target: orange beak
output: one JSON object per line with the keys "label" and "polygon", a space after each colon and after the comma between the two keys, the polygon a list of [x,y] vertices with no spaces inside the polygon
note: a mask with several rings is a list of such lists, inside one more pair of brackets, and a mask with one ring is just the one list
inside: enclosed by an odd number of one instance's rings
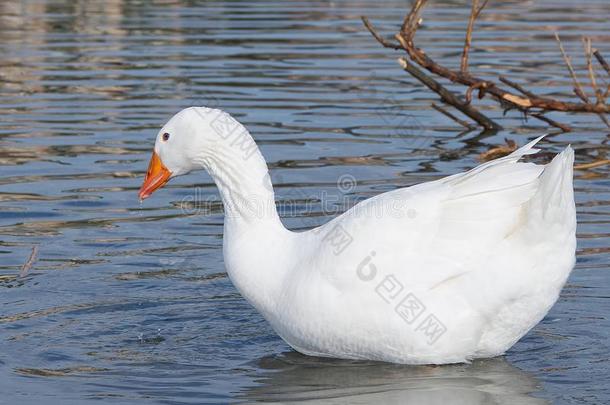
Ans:
{"label": "orange beak", "polygon": [[167,183],[171,176],[171,172],[166,168],[157,154],[153,151],[145,179],[139,191],[139,197],[141,201],[149,197],[154,191]]}

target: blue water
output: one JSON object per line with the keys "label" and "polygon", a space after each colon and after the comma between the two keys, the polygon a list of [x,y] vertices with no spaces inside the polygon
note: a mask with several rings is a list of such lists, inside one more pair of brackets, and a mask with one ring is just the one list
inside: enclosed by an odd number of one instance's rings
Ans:
{"label": "blue water", "polygon": [[[431,180],[476,166],[479,154],[509,138],[520,144],[547,130],[543,123],[499,110],[493,103],[482,102],[483,110],[507,128],[495,134],[467,132],[429,107],[437,97],[413,81],[394,61],[401,54],[380,47],[363,28],[358,16],[367,15],[388,36],[395,32],[406,10],[400,1],[268,2],[122,1],[86,2],[40,1],[0,2],[0,403],[13,404],[151,403],[205,403],[318,401],[326,403],[545,403],[596,404],[609,402],[610,223],[608,166],[574,172],[578,215],[578,263],[558,302],[546,318],[501,358],[445,367],[417,367],[311,358],[293,352],[240,296],[225,275],[222,260],[222,205],[209,177],[199,172],[178,179],[140,206],[137,196],[157,129],[179,109],[192,105],[218,106],[232,113],[251,130],[267,159],[285,224],[294,230],[308,228],[329,220],[341,208],[327,202],[342,194],[336,183],[346,173],[358,180],[348,197],[355,201],[394,188]],[[610,3],[603,1],[492,2],[477,25],[470,67],[479,74],[493,78],[501,74],[527,84],[532,90],[570,99],[571,84],[551,32],[558,30],[585,82],[580,36],[584,33],[610,59]],[[417,42],[440,62],[457,67],[469,8],[460,2],[435,0],[426,12]],[[595,116],[552,114],[577,130],[547,138],[540,163],[571,142],[579,164],[599,160],[607,151],[608,130]],[[37,261],[25,276],[18,275],[33,246],[38,245]]]}

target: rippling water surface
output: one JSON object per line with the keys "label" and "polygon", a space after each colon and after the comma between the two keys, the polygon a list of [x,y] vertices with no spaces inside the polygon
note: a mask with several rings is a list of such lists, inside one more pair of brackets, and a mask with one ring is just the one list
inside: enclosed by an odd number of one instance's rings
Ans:
{"label": "rippling water surface", "polygon": [[[508,138],[520,144],[545,130],[541,124],[487,105],[484,109],[508,129],[495,134],[466,133],[429,107],[434,97],[402,72],[394,59],[400,54],[380,47],[363,28],[358,16],[367,14],[387,36],[395,32],[405,11],[405,2],[345,1],[324,2],[66,1],[0,2],[0,404],[79,404],[101,399],[113,403],[210,403],[307,400],[340,403],[601,403],[609,401],[610,227],[608,166],[575,172],[578,219],[578,263],[560,299],[547,317],[503,357],[448,367],[414,367],[308,358],[293,352],[235,290],[224,272],[221,253],[223,215],[216,189],[207,175],[198,172],[178,179],[140,206],[137,195],[157,129],[176,111],[190,105],[218,106],[237,116],[253,132],[269,164],[284,222],[293,229],[309,228],[333,217],[326,200],[339,201],[338,177],[351,173],[358,182],[347,194],[352,201],[401,186],[434,179],[475,166],[480,153]],[[551,33],[558,29],[578,68],[582,66],[580,35],[585,34],[610,58],[610,5],[606,0],[566,1],[492,1],[477,26],[471,63],[474,70],[490,77],[502,74],[527,83],[534,91],[570,94],[571,84]],[[464,2],[433,0],[417,38],[423,48],[444,64],[457,67],[468,9]],[[544,140],[543,147],[553,154],[572,142],[578,163],[589,163],[605,155],[608,131],[595,116],[552,115],[579,129]],[[39,246],[37,262],[25,277],[18,275],[34,244]]]}

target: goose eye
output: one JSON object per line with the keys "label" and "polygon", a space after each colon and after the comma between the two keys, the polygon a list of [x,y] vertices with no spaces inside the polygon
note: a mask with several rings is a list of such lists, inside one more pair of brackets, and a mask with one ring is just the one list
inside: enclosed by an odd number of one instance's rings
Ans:
{"label": "goose eye", "polygon": [[167,141],[169,139],[170,135],[169,133],[164,133],[162,136],[163,141]]}

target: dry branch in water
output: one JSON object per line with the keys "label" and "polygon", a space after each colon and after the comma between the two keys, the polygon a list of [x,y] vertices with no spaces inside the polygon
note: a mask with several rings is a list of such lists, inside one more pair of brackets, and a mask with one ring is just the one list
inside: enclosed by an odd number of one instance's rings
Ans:
{"label": "dry branch in water", "polygon": [[593,53],[596,58],[600,64],[608,74],[609,76],[610,74],[610,66],[605,60],[598,50],[594,50],[594,52]]}
{"label": "dry branch in water", "polygon": [[606,159],[602,159],[604,160],[599,160],[589,163],[574,165],[574,169],[577,170],[585,170],[598,167],[605,166],[610,164],[610,160]]}
{"label": "dry branch in water", "polygon": [[429,88],[441,96],[441,100],[451,105],[480,125],[487,129],[497,129],[501,128],[497,124],[481,113],[469,103],[461,100],[450,91],[435,80],[425,74],[405,58],[400,58],[399,63],[404,70],[408,72]]}
{"label": "dry branch in water", "polygon": [[[470,73],[468,66],[468,57],[472,41],[472,33],[477,19],[487,4],[489,0],[472,0],[471,11],[466,32],[459,71],[451,69],[439,64],[419,48],[415,46],[414,39],[421,22],[420,15],[428,0],[416,0],[409,13],[405,16],[399,32],[394,37],[398,42],[389,41],[379,34],[366,17],[361,17],[364,25],[378,42],[386,48],[405,51],[409,58],[399,58],[399,62],[403,69],[440,96],[443,102],[454,107],[486,129],[500,129],[499,125],[471,105],[472,93],[476,91],[479,98],[489,96],[500,104],[505,111],[514,109],[545,122],[566,132],[572,130],[569,126],[548,118],[544,114],[552,111],[596,114],[610,128],[610,123],[607,116],[610,112],[607,101],[610,90],[610,85],[604,92],[599,88],[592,62],[593,56],[610,76],[610,68],[599,51],[594,49],[589,38],[583,40],[590,84],[595,96],[594,102],[589,98],[578,80],[570,59],[565,51],[557,34],[555,34],[563,57],[574,84],[574,92],[581,102],[568,102],[549,97],[537,95],[522,86],[500,76],[498,80],[511,89],[504,88],[494,81],[482,79]],[[429,74],[446,79],[455,84],[459,84],[467,87],[464,98],[458,97],[432,78]],[[443,109],[442,113],[464,126],[464,123]],[[423,68],[428,74],[418,68]]]}
{"label": "dry branch in water", "polygon": [[473,125],[457,117],[448,111],[444,108],[432,102],[431,107],[433,108],[464,127],[469,129],[473,129]]}
{"label": "dry branch in water", "polygon": [[506,156],[513,152],[517,149],[517,145],[513,140],[505,139],[506,144],[494,147],[487,151],[480,154],[479,159],[480,161],[485,162],[493,160],[502,157]]}
{"label": "dry branch in water", "polygon": [[24,264],[21,269],[19,275],[21,277],[25,277],[28,273],[32,267],[37,257],[38,249],[38,245],[33,245],[31,253],[28,259]]}

